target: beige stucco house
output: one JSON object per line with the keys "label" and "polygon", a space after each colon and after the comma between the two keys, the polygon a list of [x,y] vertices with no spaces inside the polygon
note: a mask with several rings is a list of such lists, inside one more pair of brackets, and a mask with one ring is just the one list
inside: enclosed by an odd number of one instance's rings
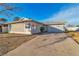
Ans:
{"label": "beige stucco house", "polygon": [[25,20],[21,20],[8,23],[2,24],[0,26],[0,32],[4,32],[13,33],[19,33],[17,34],[21,33],[19,34],[25,34],[29,35],[37,33],[41,33],[40,28],[40,27],[44,27],[45,28],[44,31],[47,31],[47,25],[33,20],[29,19]]}

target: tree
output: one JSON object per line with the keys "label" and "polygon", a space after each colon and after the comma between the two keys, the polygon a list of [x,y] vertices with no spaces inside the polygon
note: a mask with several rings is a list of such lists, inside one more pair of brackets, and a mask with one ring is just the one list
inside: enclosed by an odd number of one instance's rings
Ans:
{"label": "tree", "polygon": [[76,27],[79,27],[79,25],[76,25]]}
{"label": "tree", "polygon": [[7,19],[3,18],[0,18],[0,24],[7,22]]}
{"label": "tree", "polygon": [[[0,14],[6,16],[10,18],[12,16],[13,17],[14,16],[15,18],[15,14],[13,14],[13,12],[18,11],[22,8],[14,6],[13,6],[6,3],[0,3],[0,7],[4,7],[2,8],[4,9],[0,10]],[[12,12],[12,13],[11,14],[11,12]]]}
{"label": "tree", "polygon": [[[17,16],[14,14],[13,13],[14,12],[17,10],[19,11],[19,7],[14,6],[4,3],[0,3],[0,7],[2,7],[4,8],[0,10],[0,15],[7,16],[8,18],[13,17],[15,17],[17,21],[19,18],[14,16]],[[1,22],[5,22],[8,21],[3,18],[1,18],[0,20]],[[12,12],[12,13],[11,13],[11,12]]]}
{"label": "tree", "polygon": [[0,18],[0,21],[8,21],[4,18]]}
{"label": "tree", "polygon": [[44,32],[45,28],[44,27],[40,27],[40,31],[43,32]]}
{"label": "tree", "polygon": [[20,19],[20,17],[14,17],[13,21],[19,21]]}

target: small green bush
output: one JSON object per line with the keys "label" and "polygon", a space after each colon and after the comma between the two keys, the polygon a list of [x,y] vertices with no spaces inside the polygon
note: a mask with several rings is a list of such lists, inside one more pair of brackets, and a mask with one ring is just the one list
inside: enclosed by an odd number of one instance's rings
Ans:
{"label": "small green bush", "polygon": [[44,27],[40,27],[40,31],[43,32],[44,32],[45,28]]}

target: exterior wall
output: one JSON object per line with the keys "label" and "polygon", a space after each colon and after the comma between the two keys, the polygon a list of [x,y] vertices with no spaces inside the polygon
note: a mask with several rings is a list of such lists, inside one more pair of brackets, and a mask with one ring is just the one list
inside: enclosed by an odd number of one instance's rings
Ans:
{"label": "exterior wall", "polygon": [[[9,29],[9,33],[18,33],[25,34],[29,35],[37,33],[41,33],[40,28],[40,27],[44,25],[34,22],[23,22],[21,23],[9,24],[8,29]],[[45,26],[45,28],[46,28],[46,27]],[[46,29],[45,30],[46,32]]]}
{"label": "exterior wall", "polygon": [[[31,31],[32,34],[39,33],[40,33],[40,28],[42,25],[35,22],[30,22],[30,26],[29,31]],[[27,21],[26,24],[27,26]],[[27,27],[26,30],[27,32]]]}
{"label": "exterior wall", "polygon": [[45,30],[44,28],[44,32],[47,32],[48,30],[48,26],[44,26]]}
{"label": "exterior wall", "polygon": [[[17,23],[8,25],[10,26],[9,29],[10,30],[9,33],[15,33],[26,34],[30,35],[32,33],[27,31],[30,29],[26,28],[28,29],[25,29],[25,23],[24,22],[22,23]],[[11,27],[11,28],[10,29],[10,27]]]}
{"label": "exterior wall", "polygon": [[[26,33],[27,31],[30,31],[32,34],[35,34],[35,33],[41,33],[41,31],[40,31],[40,27],[45,27],[45,31],[47,31],[47,27],[45,25],[42,24],[40,24],[36,22],[25,22],[25,25],[26,27],[25,28],[26,28]],[[26,25],[29,25],[29,26],[26,26]],[[27,28],[29,28],[29,30]],[[30,27],[29,27],[30,26]]]}
{"label": "exterior wall", "polygon": [[43,31],[47,31],[47,27],[44,25],[40,23],[34,22],[20,22],[22,23],[17,23],[7,24],[7,26],[2,26],[2,32],[15,33],[21,34],[25,34],[29,35],[37,33],[41,33],[40,28],[41,27],[45,27],[45,30]]}
{"label": "exterior wall", "polygon": [[32,31],[33,34],[38,33],[40,33],[40,29],[41,25],[36,25],[38,26],[31,27]]}
{"label": "exterior wall", "polygon": [[64,25],[49,25],[48,28],[48,32],[65,32]]}

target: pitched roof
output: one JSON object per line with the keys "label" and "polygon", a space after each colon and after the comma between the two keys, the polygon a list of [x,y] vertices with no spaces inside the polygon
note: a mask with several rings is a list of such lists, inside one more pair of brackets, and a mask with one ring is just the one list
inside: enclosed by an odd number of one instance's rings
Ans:
{"label": "pitched roof", "polygon": [[39,24],[45,25],[47,25],[40,22],[30,19],[26,19],[28,20],[22,20],[10,22],[8,22],[0,25],[4,25],[17,23],[28,22],[35,22]]}

